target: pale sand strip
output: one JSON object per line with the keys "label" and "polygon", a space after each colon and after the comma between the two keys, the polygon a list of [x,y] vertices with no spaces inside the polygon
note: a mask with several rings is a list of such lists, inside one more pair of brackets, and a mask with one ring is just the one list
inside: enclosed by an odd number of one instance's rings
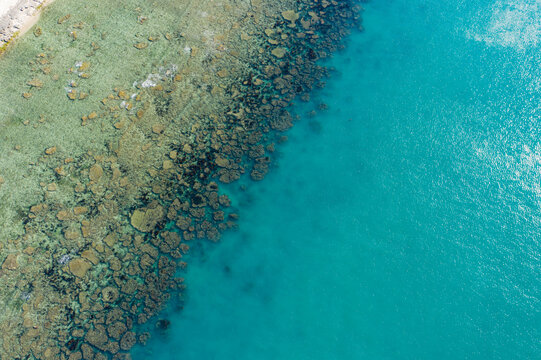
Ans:
{"label": "pale sand strip", "polygon": [[1,46],[10,40],[17,32],[20,36],[27,31],[39,20],[40,10],[45,6],[55,0],[0,0],[0,46]]}

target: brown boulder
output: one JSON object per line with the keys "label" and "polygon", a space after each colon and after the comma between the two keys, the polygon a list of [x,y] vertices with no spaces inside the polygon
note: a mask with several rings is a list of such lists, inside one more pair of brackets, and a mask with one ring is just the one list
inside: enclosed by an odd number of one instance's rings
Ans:
{"label": "brown boulder", "polygon": [[70,261],[69,265],[69,269],[72,274],[76,276],[81,278],[85,276],[87,272],[92,266],[90,263],[85,260],[81,258],[78,258],[71,261]]}
{"label": "brown boulder", "polygon": [[95,164],[90,168],[89,177],[91,181],[98,181],[103,175],[103,169],[99,164]]}
{"label": "brown boulder", "polygon": [[273,55],[278,58],[283,58],[287,52],[285,48],[279,47],[277,48],[276,48],[271,51],[272,55]]}
{"label": "brown boulder", "polygon": [[159,222],[163,219],[165,214],[162,206],[159,205],[154,208],[143,208],[135,210],[131,217],[131,223],[133,227],[142,232],[149,232],[153,230],[158,222]]}
{"label": "brown boulder", "polygon": [[15,254],[9,254],[2,264],[2,269],[5,270],[15,270],[18,268],[17,255]]}
{"label": "brown boulder", "polygon": [[136,341],[135,333],[131,332],[126,332],[128,333],[125,333],[120,342],[120,348],[125,351],[129,350],[135,345]]}
{"label": "brown boulder", "polygon": [[104,348],[108,341],[108,338],[105,331],[105,327],[101,325],[97,325],[96,328],[88,331],[85,337],[86,342],[98,348],[99,349],[104,350]]}
{"label": "brown boulder", "polygon": [[112,324],[108,326],[107,331],[109,336],[112,338],[119,340],[123,334],[127,331],[127,327],[124,323],[119,321]]}
{"label": "brown boulder", "polygon": [[217,156],[215,162],[217,166],[221,167],[226,168],[230,166],[230,163],[228,159]]}
{"label": "brown boulder", "polygon": [[96,255],[96,253],[91,249],[89,249],[82,252],[81,256],[86,259],[93,263],[95,265],[97,265],[99,263],[99,259]]}
{"label": "brown boulder", "polygon": [[119,293],[117,289],[111,286],[108,286],[102,290],[102,298],[104,302],[113,302],[117,300],[119,296]]}
{"label": "brown boulder", "polygon": [[289,21],[293,24],[295,23],[295,21],[299,19],[300,15],[293,10],[282,11],[282,15],[284,18],[285,19]]}
{"label": "brown boulder", "polygon": [[84,360],[85,359],[92,359],[94,356],[94,352],[92,348],[87,344],[83,344],[82,346],[81,344],[81,348]]}
{"label": "brown boulder", "polygon": [[121,291],[124,293],[129,294],[133,294],[138,289],[139,285],[139,284],[136,280],[132,279],[128,279],[122,286]]}

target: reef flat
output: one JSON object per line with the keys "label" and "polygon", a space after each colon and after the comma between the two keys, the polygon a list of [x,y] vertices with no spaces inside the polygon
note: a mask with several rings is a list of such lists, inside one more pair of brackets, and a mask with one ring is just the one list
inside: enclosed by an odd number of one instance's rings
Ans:
{"label": "reef flat", "polygon": [[131,346],[145,342],[149,335],[138,326],[150,320],[171,296],[180,299],[185,285],[177,270],[187,266],[182,257],[190,249],[190,242],[205,238],[216,242],[224,230],[236,227],[230,199],[219,191],[219,183],[231,183],[245,174],[255,181],[262,180],[269,169],[275,145],[286,140],[284,133],[295,121],[288,108],[297,96],[308,101],[311,88],[323,85],[328,70],[316,62],[338,49],[350,28],[360,26],[360,7],[352,1],[223,1],[167,0],[154,4],[133,0],[119,2],[58,0],[45,9],[39,23],[4,53],[0,62],[0,160],[0,219],[4,225],[0,235],[0,306],[0,359],[128,359]]}

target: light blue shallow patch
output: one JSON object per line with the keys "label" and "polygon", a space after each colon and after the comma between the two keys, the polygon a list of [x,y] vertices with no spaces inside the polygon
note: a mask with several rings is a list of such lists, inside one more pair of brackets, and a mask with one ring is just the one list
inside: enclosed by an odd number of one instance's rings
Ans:
{"label": "light blue shallow patch", "polygon": [[301,106],[298,112],[307,113],[324,101],[330,108],[314,117],[304,116],[289,134],[290,141],[280,148],[276,167],[262,183],[248,183],[246,192],[233,185],[231,194],[241,216],[239,232],[227,234],[220,244],[194,250],[187,278],[188,296],[184,312],[165,311],[163,315],[172,322],[168,331],[156,333],[146,348],[137,349],[135,359],[290,359],[535,359],[541,355],[540,275],[541,133],[539,114],[541,104],[539,72],[541,62],[540,5],[538,1],[497,1],[375,0],[365,7],[365,33],[352,35],[346,51],[336,55],[330,64],[337,69],[326,89],[314,96],[313,102]]}

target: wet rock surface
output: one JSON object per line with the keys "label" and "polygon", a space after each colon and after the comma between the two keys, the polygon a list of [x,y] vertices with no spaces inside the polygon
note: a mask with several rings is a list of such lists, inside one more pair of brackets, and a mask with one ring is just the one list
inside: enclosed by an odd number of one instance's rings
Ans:
{"label": "wet rock surface", "polygon": [[[126,52],[149,53],[163,42],[177,49],[173,59],[157,59],[149,75],[140,76],[132,85],[117,86],[98,96],[83,88],[88,74],[98,70],[99,61],[81,61],[68,70],[78,77],[61,96],[68,106],[76,106],[79,101],[90,101],[95,108],[87,109],[74,119],[80,128],[108,134],[102,147],[75,154],[68,153],[62,144],[51,143],[41,147],[39,161],[44,164],[47,181],[43,181],[43,196],[24,213],[24,232],[13,242],[0,245],[2,266],[0,277],[1,285],[17,284],[18,294],[30,294],[24,305],[13,305],[12,316],[0,319],[0,329],[16,329],[21,336],[0,335],[0,358],[73,359],[121,359],[139,341],[144,344],[148,321],[164,331],[169,325],[167,320],[152,321],[172,294],[183,293],[185,286],[177,271],[188,266],[183,258],[194,242],[204,240],[218,241],[223,232],[236,227],[237,213],[231,201],[220,189],[220,183],[232,183],[244,175],[260,182],[272,167],[274,146],[284,140],[283,132],[292,126],[291,102],[317,86],[329,71],[316,62],[339,48],[341,40],[358,20],[360,9],[349,1],[302,1],[277,2],[253,1],[240,5],[227,2],[221,9],[207,9],[199,21],[216,32],[203,34],[190,32],[186,23],[164,35],[140,34],[126,42]],[[80,41],[85,28],[75,13],[59,15],[53,22],[69,34],[69,41]],[[32,76],[25,86],[32,92],[43,92],[48,85]],[[40,73],[54,60],[45,54],[36,59]],[[145,26],[150,20],[141,9],[134,26]],[[102,51],[98,42],[90,41],[88,58]],[[31,261],[36,265],[17,275],[10,275]],[[31,326],[24,326],[22,314],[33,319]]]}

